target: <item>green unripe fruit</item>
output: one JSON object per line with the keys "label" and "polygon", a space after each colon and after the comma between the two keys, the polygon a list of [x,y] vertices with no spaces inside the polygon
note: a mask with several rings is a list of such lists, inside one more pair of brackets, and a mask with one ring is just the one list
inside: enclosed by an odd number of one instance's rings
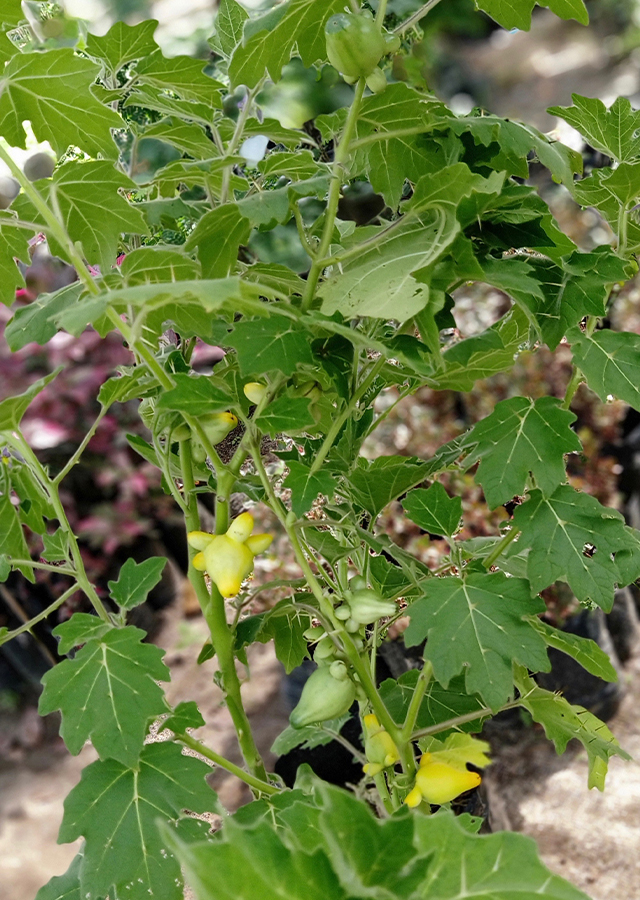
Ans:
{"label": "green unripe fruit", "polygon": [[42,179],[49,178],[53,175],[55,165],[55,161],[50,154],[43,152],[39,152],[34,154],[25,161],[23,168],[24,173],[27,179],[32,182]]}
{"label": "green unripe fruit", "polygon": [[293,728],[298,728],[332,719],[342,715],[348,711],[356,697],[356,685],[349,679],[339,680],[332,675],[331,667],[323,666],[314,671],[305,684],[303,688],[300,700],[290,716],[290,722]]}
{"label": "green unripe fruit", "polygon": [[172,431],[171,436],[171,440],[180,442],[191,438],[191,430],[186,423],[181,423]]}
{"label": "green unripe fruit", "polygon": [[375,591],[368,589],[354,591],[349,601],[352,619],[362,625],[372,624],[384,616],[391,616],[397,612],[397,608],[394,602],[384,600],[377,595]]}
{"label": "green unripe fruit", "polygon": [[351,617],[351,613],[349,608],[346,604],[339,607],[335,610],[335,615],[338,620],[345,621]]}
{"label": "green unripe fruit", "polygon": [[329,670],[333,678],[339,681],[347,680],[348,676],[348,671],[344,661],[336,660],[330,665]]}
{"label": "green unripe fruit", "polygon": [[325,629],[321,626],[311,626],[303,632],[303,636],[306,640],[310,642],[314,642],[320,640],[325,634]]}
{"label": "green unripe fruit", "polygon": [[7,209],[18,195],[20,191],[20,185],[15,179],[9,176],[0,176],[0,209]]}
{"label": "green unripe fruit", "polygon": [[327,635],[318,642],[314,652],[314,661],[319,662],[333,657],[335,650],[332,640]]}
{"label": "green unripe fruit", "polygon": [[349,582],[349,586],[351,591],[363,590],[367,588],[367,581],[362,575],[358,575],[351,578]]}
{"label": "green unripe fruit", "polygon": [[383,71],[378,67],[376,67],[371,74],[366,77],[366,86],[374,93],[381,93],[387,88],[387,81]]}
{"label": "green unripe fruit", "polygon": [[374,21],[370,12],[365,11],[359,14],[340,13],[330,17],[325,26],[327,56],[332,66],[349,79],[356,80],[361,77],[367,77],[373,72],[382,56],[387,52],[387,43],[380,29]]}
{"label": "green unripe fruit", "polygon": [[345,622],[345,628],[347,632],[352,634],[357,633],[360,629],[360,624],[357,620],[351,617]]}

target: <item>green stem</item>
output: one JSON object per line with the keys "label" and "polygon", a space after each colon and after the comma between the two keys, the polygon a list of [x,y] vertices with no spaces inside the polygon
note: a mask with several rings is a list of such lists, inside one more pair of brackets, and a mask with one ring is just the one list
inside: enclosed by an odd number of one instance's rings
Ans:
{"label": "green stem", "polygon": [[306,233],[302,216],[298,204],[294,202],[293,209],[294,217],[300,241],[305,251],[312,261],[317,260],[317,255],[308,238]]}
{"label": "green stem", "polygon": [[[209,593],[202,574],[194,569],[192,564],[193,550],[189,547],[189,565],[188,576],[195,589],[207,623],[222,676],[222,681],[228,709],[233,721],[242,753],[246,763],[255,778],[266,781],[266,771],[253,737],[250,724],[243,706],[240,683],[236,669],[234,652],[235,636],[226,619],[225,601],[213,583]],[[193,474],[190,441],[181,441],[180,446],[180,455],[184,495],[187,508],[185,519],[188,532],[201,530]]]}
{"label": "green stem", "polygon": [[52,484],[57,487],[78,462],[91,439],[94,435],[100,423],[108,411],[109,406],[103,406],[100,412],[94,421],[91,427],[74,453],[70,458],[63,468],[53,480],[52,478]]}
{"label": "green stem", "polygon": [[38,478],[46,492],[62,529],[66,532],[70,548],[72,560],[76,570],[74,574],[79,586],[89,599],[97,613],[105,622],[111,623],[110,617],[95,589],[88,578],[78,543],[67,517],[66,512],[60,499],[57,488],[50,478],[34,452],[19,431],[15,431],[12,436],[12,441],[17,447],[32,471]]}
{"label": "green stem", "polygon": [[500,556],[515,539],[520,533],[519,529],[512,527],[502,538],[486,558],[483,564],[486,569],[489,570]]}
{"label": "green stem", "polygon": [[420,707],[428,686],[433,676],[433,671],[432,664],[426,659],[423,668],[420,673],[413,692],[404,723],[401,730],[402,740],[409,741],[414,730]]}
{"label": "green stem", "polygon": [[248,773],[213,750],[205,746],[199,741],[187,734],[179,733],[175,733],[175,739],[227,771],[235,775],[257,792],[271,796],[280,792],[279,788],[262,779]]}
{"label": "green stem", "polygon": [[488,707],[483,707],[475,711],[452,718],[431,726],[414,731],[411,737],[413,741],[457,727],[484,717],[497,715],[500,712],[520,706],[521,702],[520,700],[510,702],[504,705],[498,710],[493,710]]}
{"label": "green stem", "polygon": [[13,568],[19,568],[25,566],[27,566],[37,570],[49,571],[74,577],[76,574],[75,570],[61,566],[28,560],[10,558],[9,561]]}
{"label": "green stem", "polygon": [[351,397],[349,401],[333,422],[320,448],[316,454],[310,470],[310,475],[314,474],[320,469],[332,447],[336,438],[347,419],[350,417],[360,400],[371,386],[387,360],[381,356],[372,367],[369,373]]}
{"label": "green stem", "polygon": [[34,617],[30,619],[21,626],[16,629],[11,631],[0,637],[0,646],[16,637],[24,632],[31,631],[32,627],[49,616],[53,612],[61,606],[74,593],[79,589],[79,585],[75,583],[65,591],[51,604],[44,610]]}
{"label": "green stem", "polygon": [[387,4],[387,0],[379,0],[378,10],[375,17],[375,21],[380,27],[383,24],[386,13]]}
{"label": "green stem", "polygon": [[[581,383],[584,381],[584,377],[580,369],[574,364],[572,368],[572,374],[569,382],[567,386],[564,399],[561,405],[562,409],[569,409],[574,396]],[[598,318],[594,316],[588,316],[586,322],[585,332],[588,338],[592,335],[598,322]]]}
{"label": "green stem", "polygon": [[348,114],[340,141],[335,153],[332,169],[330,186],[325,215],[325,220],[321,239],[316,254],[317,258],[313,262],[307,280],[307,284],[302,304],[302,312],[307,311],[310,307],[314,298],[317,284],[324,267],[321,261],[328,253],[331,243],[338,207],[345,165],[349,158],[350,147],[358,117],[365,87],[365,79],[361,78],[357,84],[353,101]]}
{"label": "green stem", "polygon": [[394,33],[402,34],[417,23],[431,11],[441,0],[429,0],[407,19],[394,29]]}
{"label": "green stem", "polygon": [[361,657],[350,635],[344,628],[344,624],[335,617],[333,604],[329,598],[325,595],[319,582],[312,570],[301,546],[295,528],[281,502],[276,496],[263,464],[259,450],[254,443],[251,448],[251,455],[266,492],[271,508],[278,517],[286,531],[297,561],[318,604],[321,615],[331,624],[333,630],[340,635],[343,646],[343,650],[359,680],[380,723],[399,747],[403,769],[412,774],[415,770],[415,763],[412,749],[406,745],[401,747],[400,730],[390,715],[380,696],[367,664]]}

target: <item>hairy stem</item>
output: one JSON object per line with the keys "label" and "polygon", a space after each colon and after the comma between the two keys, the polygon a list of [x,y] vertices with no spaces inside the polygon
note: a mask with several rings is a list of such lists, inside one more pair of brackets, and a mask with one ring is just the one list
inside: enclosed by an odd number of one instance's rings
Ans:
{"label": "hairy stem", "polygon": [[267,781],[250,774],[191,736],[184,733],[175,733],[175,739],[196,752],[237,777],[252,788],[256,792],[270,796],[280,792],[278,788]]}
{"label": "hairy stem", "polygon": [[312,264],[307,280],[307,284],[302,304],[302,310],[307,311],[310,307],[314,298],[317,285],[324,267],[322,261],[327,255],[330,247],[337,213],[345,165],[349,158],[351,143],[358,117],[365,87],[365,80],[361,78],[356,86],[355,95],[347,117],[342,135],[334,157],[322,236],[316,253],[317,257]]}
{"label": "hairy stem", "polygon": [[[256,746],[249,721],[243,706],[240,683],[236,669],[234,652],[235,636],[226,619],[226,612],[224,599],[213,583],[208,590],[201,572],[194,569],[192,562],[194,554],[193,549],[189,547],[189,567],[188,576],[195,589],[207,623],[222,676],[222,680],[227,705],[234,724],[242,754],[249,769],[255,778],[266,781],[266,772],[259,752]],[[180,446],[180,454],[184,496],[187,509],[185,519],[188,532],[201,530],[193,474],[190,441],[181,441]]]}

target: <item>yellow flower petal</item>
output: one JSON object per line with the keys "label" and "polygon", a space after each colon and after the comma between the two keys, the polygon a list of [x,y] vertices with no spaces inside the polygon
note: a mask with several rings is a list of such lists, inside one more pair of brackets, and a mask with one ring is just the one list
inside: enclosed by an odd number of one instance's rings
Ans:
{"label": "yellow flower petal", "polygon": [[418,787],[416,785],[412,790],[407,796],[404,801],[405,804],[411,808],[417,807],[422,801],[422,795]]}
{"label": "yellow flower petal", "polygon": [[254,519],[250,513],[246,512],[238,516],[231,524],[227,530],[226,534],[228,538],[240,543],[244,543],[252,532],[254,525]]}
{"label": "yellow flower petal", "polygon": [[187,539],[190,546],[199,551],[203,550],[211,543],[215,536],[209,533],[201,531],[193,531],[187,534]]}
{"label": "yellow flower petal", "polygon": [[246,545],[254,555],[264,552],[271,544],[273,540],[273,535],[265,533],[254,535],[248,537],[245,543]]}
{"label": "yellow flower petal", "polygon": [[481,778],[478,773],[457,769],[444,763],[428,762],[427,764],[421,765],[416,775],[416,785],[425,800],[430,803],[440,805],[449,801],[480,784]]}
{"label": "yellow flower petal", "polygon": [[192,564],[195,569],[199,571],[206,571],[206,562],[204,554],[201,550],[193,557]]}

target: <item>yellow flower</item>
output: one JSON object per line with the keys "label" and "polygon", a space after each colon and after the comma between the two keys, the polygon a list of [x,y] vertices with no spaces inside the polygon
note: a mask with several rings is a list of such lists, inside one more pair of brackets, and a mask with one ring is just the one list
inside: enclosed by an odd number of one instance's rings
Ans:
{"label": "yellow flower", "polygon": [[251,382],[244,385],[243,390],[246,397],[254,404],[259,404],[263,398],[268,387],[263,383]]}
{"label": "yellow flower", "polygon": [[272,536],[268,534],[250,535],[255,523],[250,513],[243,513],[231,523],[225,535],[217,535],[197,531],[188,533],[188,543],[195,549],[199,551],[192,560],[194,568],[200,571],[205,571],[216,585],[222,596],[226,598],[235,596],[240,590],[243,581],[253,570],[254,556],[266,550],[272,540]]}
{"label": "yellow flower", "polygon": [[441,805],[449,801],[480,784],[481,778],[479,774],[468,770],[464,767],[457,767],[441,762],[435,761],[431,753],[424,753],[421,758],[420,765],[417,773],[415,786],[403,802],[410,807],[416,807],[424,800],[435,805]]}
{"label": "yellow flower", "polygon": [[392,738],[380,724],[374,714],[364,715],[365,735],[365,754],[368,761],[363,768],[364,772],[370,776],[374,776],[387,767],[394,765],[400,758],[398,750]]}

